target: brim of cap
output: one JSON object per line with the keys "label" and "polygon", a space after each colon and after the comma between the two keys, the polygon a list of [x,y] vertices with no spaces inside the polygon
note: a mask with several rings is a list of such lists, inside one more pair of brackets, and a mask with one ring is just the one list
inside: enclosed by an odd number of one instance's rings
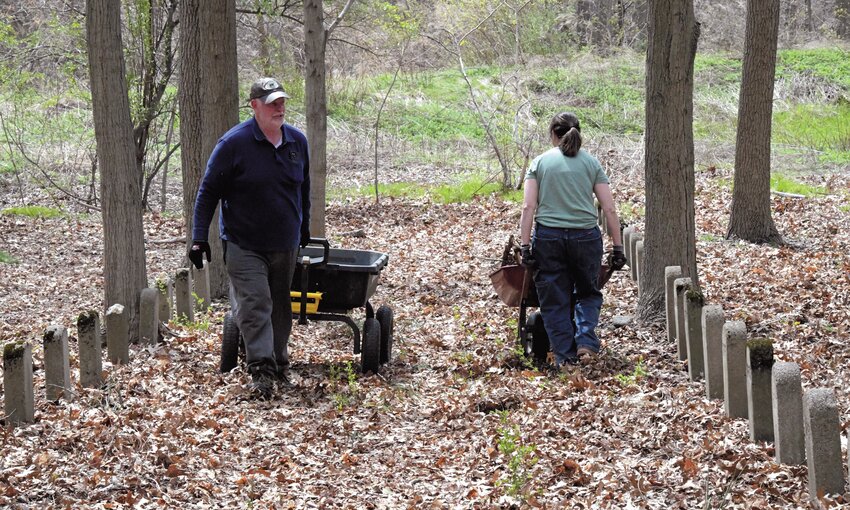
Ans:
{"label": "brim of cap", "polygon": [[288,94],[282,91],[276,91],[269,94],[263,98],[264,104],[268,104],[280,98],[289,98]]}

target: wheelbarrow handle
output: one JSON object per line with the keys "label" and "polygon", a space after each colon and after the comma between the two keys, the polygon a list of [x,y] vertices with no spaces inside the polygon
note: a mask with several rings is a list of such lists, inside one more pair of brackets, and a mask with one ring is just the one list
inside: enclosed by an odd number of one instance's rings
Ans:
{"label": "wheelbarrow handle", "polygon": [[328,240],[325,238],[315,238],[311,237],[309,240],[308,245],[313,244],[317,244],[323,246],[323,258],[321,264],[327,264],[329,257],[329,251],[330,249]]}

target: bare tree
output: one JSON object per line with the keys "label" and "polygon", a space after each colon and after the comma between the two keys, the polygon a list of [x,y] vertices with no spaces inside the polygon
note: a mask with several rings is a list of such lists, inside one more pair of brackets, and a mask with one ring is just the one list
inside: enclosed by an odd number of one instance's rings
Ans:
{"label": "bare tree", "polygon": [[780,6],[780,0],[748,0],[747,5],[745,46],[739,103],[735,161],[734,186],[727,238],[738,238],[757,243],[782,243],[782,237],[778,232],[771,216],[770,180],[771,136],[773,98]]}
{"label": "bare tree", "polygon": [[698,284],[696,262],[694,210],[693,82],[693,67],[699,33],[699,25],[695,19],[692,0],[650,0],[648,13],[649,35],[646,62],[646,124],[645,139],[646,169],[645,261],[640,267],[641,293],[638,304],[638,315],[641,320],[654,321],[662,315],[664,307],[664,267],[674,265],[682,266],[684,274]]}
{"label": "bare tree", "polygon": [[136,163],[121,35],[120,0],[86,0],[86,10],[88,58],[98,159],[101,172],[101,195],[103,204],[105,305],[123,304],[129,312],[131,340],[138,337],[138,311],[140,292],[146,285],[145,251],[143,234],[140,183]]}
{"label": "bare tree", "polygon": [[[184,201],[183,208],[188,247],[192,242],[191,238],[194,203],[208,158],[221,135],[238,122],[238,87],[236,69],[235,0],[181,0],[180,9],[181,28],[180,35],[181,50],[180,125]],[[211,223],[209,239],[214,255],[210,265],[211,296],[216,298],[226,296],[228,291],[228,279],[222,258],[217,212]]]}
{"label": "bare tree", "polygon": [[325,57],[328,38],[344,17],[355,0],[347,0],[339,14],[329,26],[325,26],[323,6],[323,0],[304,0],[305,95],[306,134],[310,147],[311,209],[311,232],[313,236],[325,236],[326,181],[327,177],[327,101]]}

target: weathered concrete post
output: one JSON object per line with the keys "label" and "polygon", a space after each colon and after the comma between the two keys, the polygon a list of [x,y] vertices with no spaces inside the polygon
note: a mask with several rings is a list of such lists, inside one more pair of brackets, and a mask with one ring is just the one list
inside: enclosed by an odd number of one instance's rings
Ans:
{"label": "weathered concrete post", "polygon": [[159,306],[158,302],[159,292],[155,289],[149,288],[141,289],[140,301],[139,324],[139,340],[141,344],[154,345],[158,342],[159,326],[159,316],[158,318]]}
{"label": "weathered concrete post", "polygon": [[704,301],[704,297],[701,291],[693,286],[683,294],[683,304],[685,320],[686,340],[686,344],[689,376],[691,381],[695,381],[703,379],[705,374],[702,329],[702,312]]}
{"label": "weathered concrete post", "polygon": [[193,264],[191,267],[195,295],[197,296],[197,307],[199,311],[203,311],[207,310],[210,304],[210,284],[208,266],[206,265],[201,269],[196,269]]}
{"label": "weathered concrete post", "polygon": [[34,396],[32,362],[32,348],[29,342],[11,342],[4,345],[3,354],[4,384],[4,412],[10,424],[15,425],[32,422],[34,418]]}
{"label": "weathered concrete post", "polygon": [[80,384],[84,387],[96,388],[101,386],[102,380],[102,349],[99,316],[96,311],[88,311],[79,315],[77,322],[80,377]]}
{"label": "weathered concrete post", "polygon": [[675,280],[682,277],[682,273],[681,266],[667,266],[665,269],[665,293],[666,315],[667,338],[670,343],[676,340],[676,310],[675,289],[674,284]]}
{"label": "weathered concrete post", "polygon": [[724,388],[724,409],[728,417],[748,418],[748,406],[746,368],[746,327],[744,321],[731,321],[724,324],[722,332],[722,345]]}
{"label": "weathered concrete post", "polygon": [[796,363],[786,362],[778,362],[773,365],[772,374],[773,419],[774,423],[775,453],[777,462],[792,465],[798,465],[803,463],[805,459],[805,442],[803,426],[802,392],[800,368]]}
{"label": "weathered concrete post", "polygon": [[703,345],[706,385],[706,397],[714,399],[724,399],[722,337],[722,330],[725,322],[723,308],[719,305],[707,305],[702,308],[702,317]]}
{"label": "weathered concrete post", "polygon": [[641,271],[643,271],[644,261],[644,244],[643,240],[640,240],[635,243],[635,259],[634,264],[637,274],[637,283],[638,293],[640,294],[643,283],[642,282]]}
{"label": "weathered concrete post", "polygon": [[106,323],[107,353],[108,358],[112,363],[119,364],[127,364],[129,361],[129,326],[127,314],[123,305],[119,304],[114,304],[107,310],[105,319]]}
{"label": "weathered concrete post", "polygon": [[176,272],[175,281],[175,310],[177,318],[183,320],[190,322],[194,322],[194,305],[192,297],[192,287],[191,274],[189,268],[181,268]]}
{"label": "weathered concrete post", "polygon": [[631,269],[631,279],[636,282],[638,281],[638,277],[636,255],[636,242],[643,240],[643,234],[639,232],[634,232],[630,238],[630,252],[632,255],[630,267]]}
{"label": "weathered concrete post", "polygon": [[628,226],[623,229],[622,240],[623,241],[624,253],[628,261],[630,268],[633,263],[632,259],[632,255],[630,247],[630,239],[635,230],[634,226]]}
{"label": "weathered concrete post", "polygon": [[840,436],[841,432],[837,402],[832,391],[825,388],[815,388],[806,392],[803,397],[803,415],[810,498],[815,501],[819,492],[830,494],[839,494],[844,492],[844,478]]}
{"label": "weathered concrete post", "polygon": [[674,279],[675,306],[676,329],[677,347],[678,358],[682,361],[687,359],[687,343],[684,304],[684,295],[691,285],[691,278],[686,277]]}
{"label": "weathered concrete post", "polygon": [[68,335],[65,326],[53,325],[46,329],[43,339],[46,397],[47,401],[56,401],[63,398],[69,401],[72,397],[69,360]]}
{"label": "weathered concrete post", "polygon": [[172,279],[165,277],[161,279],[157,279],[155,286],[159,293],[158,301],[159,305],[159,319],[163,322],[169,322],[171,318],[172,305],[174,292]]}
{"label": "weathered concrete post", "polygon": [[750,437],[752,441],[774,441],[774,436],[772,386],[773,346],[772,341],[768,339],[755,339],[747,342],[746,365],[749,423]]}

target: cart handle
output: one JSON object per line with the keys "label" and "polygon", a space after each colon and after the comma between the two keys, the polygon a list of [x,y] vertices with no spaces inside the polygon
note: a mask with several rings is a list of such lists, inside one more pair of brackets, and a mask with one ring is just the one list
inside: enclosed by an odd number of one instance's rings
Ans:
{"label": "cart handle", "polygon": [[311,237],[309,240],[308,245],[315,244],[321,245],[323,248],[323,255],[321,260],[315,261],[312,257],[310,260],[310,265],[319,264],[327,264],[329,257],[329,251],[330,249],[328,240],[325,238],[315,238]]}

